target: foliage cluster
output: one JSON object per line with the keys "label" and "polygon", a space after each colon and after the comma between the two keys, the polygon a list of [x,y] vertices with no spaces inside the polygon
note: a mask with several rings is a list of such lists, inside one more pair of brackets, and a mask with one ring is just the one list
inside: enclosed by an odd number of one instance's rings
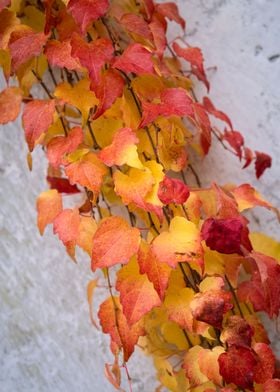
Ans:
{"label": "foliage cluster", "polygon": [[[137,345],[153,357],[159,383],[158,391],[165,387],[171,391],[214,391],[231,392],[241,390],[271,392],[280,390],[280,381],[275,359],[265,330],[257,315],[262,310],[272,318],[278,316],[280,307],[280,286],[279,245],[265,236],[250,234],[243,211],[260,206],[278,213],[250,184],[202,187],[189,158],[190,150],[202,157],[208,153],[213,136],[243,163],[244,168],[254,163],[258,178],[271,164],[270,156],[246,147],[243,137],[233,126],[228,116],[216,107],[206,95],[200,102],[196,97],[193,86],[197,79],[209,90],[202,52],[179,38],[170,44],[166,36],[168,21],[179,24],[184,31],[186,25],[175,4],[167,2],[157,4],[152,0],[0,0],[0,62],[8,85],[0,94],[0,124],[17,119],[22,109],[22,122],[29,151],[27,161],[32,170],[32,150],[41,145],[48,160],[47,180],[50,189],[40,194],[37,201],[39,231],[42,235],[49,223],[74,261],[77,245],[91,257],[91,271],[102,270],[109,297],[99,306],[98,317],[103,332],[110,335],[114,363],[105,365],[106,376],[117,389],[121,390],[121,375],[126,374],[130,382],[127,363]],[[88,284],[88,298],[92,323],[97,326],[92,304],[94,291],[101,285],[100,280],[94,279]],[[185,173],[188,168],[193,174],[198,186],[187,185]],[[70,196],[80,192],[84,197],[81,205],[75,205]],[[66,199],[71,208],[64,208]]]}

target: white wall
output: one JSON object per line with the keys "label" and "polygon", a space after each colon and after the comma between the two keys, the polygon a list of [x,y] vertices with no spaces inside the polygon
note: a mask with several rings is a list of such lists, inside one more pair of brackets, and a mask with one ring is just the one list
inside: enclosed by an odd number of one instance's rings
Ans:
{"label": "white wall", "polygon": [[[78,266],[73,264],[65,254],[63,247],[49,230],[42,239],[36,229],[35,198],[47,186],[42,179],[45,166],[40,150],[34,154],[34,170],[29,174],[25,158],[27,151],[19,123],[1,128],[0,161],[1,188],[0,193],[1,212],[0,225],[1,240],[0,274],[0,390],[4,392],[87,392],[91,391],[108,392],[113,390],[103,377],[103,363],[112,359],[107,347],[108,339],[90,325],[86,300],[86,285],[91,276],[88,261],[80,257]],[[211,96],[218,107],[227,112],[238,130],[243,132],[248,146],[272,154],[274,167],[264,175],[259,182],[253,180],[254,185],[274,203],[280,207],[279,185],[280,152],[279,148],[280,98],[279,80],[280,74],[280,58],[270,62],[269,57],[280,53],[279,41],[280,31],[279,16],[280,4],[278,0],[183,0],[177,1],[187,22],[189,43],[203,48],[207,67],[218,66],[218,72],[208,71],[212,88]],[[196,165],[205,183],[216,182],[252,182],[253,170],[241,171],[239,163],[223,151],[220,146],[215,146],[203,163]],[[150,392],[154,390],[153,375],[145,357],[135,356],[129,368],[134,381],[134,392]],[[279,237],[279,228],[274,217],[258,210],[254,213],[260,219],[262,230]],[[178,30],[172,25],[172,35]]]}

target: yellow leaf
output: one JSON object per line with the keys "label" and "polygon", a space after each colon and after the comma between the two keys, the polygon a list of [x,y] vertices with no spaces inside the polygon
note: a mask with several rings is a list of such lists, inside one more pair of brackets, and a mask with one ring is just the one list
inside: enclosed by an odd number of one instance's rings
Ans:
{"label": "yellow leaf", "polygon": [[164,303],[169,319],[177,323],[181,328],[186,329],[192,333],[193,327],[193,317],[191,311],[190,306],[189,306],[194,297],[194,292],[191,288],[185,288],[174,290],[168,290],[165,298]]}
{"label": "yellow leaf", "polygon": [[[123,124],[121,119],[120,118],[114,119],[116,118],[108,118],[103,115],[97,119],[91,122],[95,137],[99,146],[103,148],[111,144],[113,139],[114,134],[121,128]],[[88,132],[87,139],[88,143],[92,143],[92,140],[90,135]]]}
{"label": "yellow leaf", "polygon": [[178,391],[177,390],[177,381],[172,367],[170,363],[165,359],[158,357],[154,357],[154,364],[157,371],[157,377],[161,383],[163,385],[171,391],[174,392]]}
{"label": "yellow leaf", "polygon": [[81,215],[80,218],[79,230],[79,234],[77,240],[77,245],[85,251],[90,257],[92,253],[93,240],[93,237],[97,229],[97,225],[94,219],[93,220],[91,216],[85,216]]}
{"label": "yellow leaf", "polygon": [[174,322],[170,321],[166,321],[168,322],[163,323],[161,328],[162,332],[164,338],[167,342],[176,346],[178,350],[185,350],[189,348],[187,341],[182,329]]}
{"label": "yellow leaf", "polygon": [[144,164],[150,171],[154,179],[154,183],[152,188],[149,192],[145,197],[145,201],[150,204],[157,206],[162,206],[163,204],[162,203],[157,196],[159,187],[159,183],[163,180],[164,176],[163,168],[160,164],[153,160],[149,161]]}
{"label": "yellow leaf", "polygon": [[250,239],[252,243],[254,250],[261,253],[274,258],[279,262],[280,262],[280,243],[278,242],[274,239],[261,233],[260,233],[255,232],[250,234]]}
{"label": "yellow leaf", "polygon": [[89,282],[87,286],[87,295],[88,303],[89,307],[90,319],[92,323],[95,327],[96,329],[100,329],[99,328],[97,324],[94,319],[93,314],[92,304],[93,300],[93,295],[98,282],[98,279],[94,279]]}
{"label": "yellow leaf", "polygon": [[29,5],[25,7],[23,11],[25,16],[21,19],[24,24],[31,27],[34,30],[38,32],[44,31],[45,21],[45,17],[44,13],[34,6]]}

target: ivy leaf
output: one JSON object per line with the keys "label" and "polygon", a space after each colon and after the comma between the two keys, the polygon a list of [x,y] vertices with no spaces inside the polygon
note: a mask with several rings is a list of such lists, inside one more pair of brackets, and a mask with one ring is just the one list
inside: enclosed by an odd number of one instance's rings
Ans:
{"label": "ivy leaf", "polygon": [[248,260],[250,264],[251,280],[243,282],[239,285],[238,291],[238,295],[241,301],[249,300],[252,304],[255,311],[266,311],[271,319],[274,315],[277,317],[280,309],[280,287],[279,283],[280,277],[280,266],[275,259],[257,252],[252,252],[251,256]]}
{"label": "ivy leaf", "polygon": [[240,212],[244,211],[244,210],[252,208],[258,206],[264,207],[269,209],[273,209],[272,205],[263,199],[261,195],[249,184],[243,184],[235,188],[230,191],[233,195],[238,205],[238,208]]}
{"label": "ivy leaf", "polygon": [[9,45],[12,61],[12,69],[15,73],[21,65],[25,63],[32,58],[40,55],[45,44],[48,38],[48,36],[41,32],[37,33],[28,28],[28,29],[17,30],[12,33],[10,38]]}
{"label": "ivy leaf", "polygon": [[153,308],[161,305],[161,301],[153,285],[148,278],[146,274],[140,274],[138,264],[135,258],[132,258],[128,264],[118,271],[117,276],[116,288],[120,293],[120,299],[123,309],[124,314],[130,326],[136,323]]}
{"label": "ivy leaf", "polygon": [[221,120],[228,124],[231,129],[232,131],[233,129],[233,127],[231,121],[227,115],[223,112],[215,108],[214,104],[212,102],[208,97],[204,97],[203,100],[203,105],[205,109],[206,109],[208,113]]}
{"label": "ivy leaf", "polygon": [[244,145],[244,139],[240,132],[236,131],[225,131],[223,135],[223,139],[227,141],[232,148],[234,149],[238,156],[241,161],[242,155],[242,148]]}
{"label": "ivy leaf", "polygon": [[99,159],[95,153],[90,152],[83,154],[83,153],[75,159],[76,157],[74,151],[73,155],[68,155],[68,161],[72,162],[65,166],[65,172],[68,177],[71,185],[78,184],[87,188],[94,193],[99,193],[103,182],[103,178],[107,173],[107,169],[103,163]]}
{"label": "ivy leaf", "polygon": [[142,108],[143,112],[140,127],[143,127],[154,121],[157,117],[161,116],[168,117],[174,115],[182,117],[183,116],[193,116],[192,100],[187,94],[185,90],[181,88],[167,88],[161,92],[160,97],[160,103],[156,103],[152,102],[142,101]]}
{"label": "ivy leaf", "polygon": [[193,317],[189,306],[191,302],[194,297],[194,291],[189,288],[178,288],[176,289],[168,289],[164,302],[166,308],[167,314],[169,319],[179,325],[181,328],[186,329],[191,332],[193,331]]}
{"label": "ivy leaf", "polygon": [[90,216],[85,216],[81,215],[80,217],[79,232],[76,242],[78,246],[82,249],[91,257],[93,245],[93,237],[97,229],[97,224],[95,220]]}
{"label": "ivy leaf", "polygon": [[181,180],[175,179],[165,176],[163,181],[159,184],[158,196],[162,203],[167,204],[174,203],[178,204],[182,204],[185,203],[188,198],[190,194],[189,189]]}
{"label": "ivy leaf", "polygon": [[93,87],[97,86],[100,81],[101,75],[101,71],[105,64],[111,61],[113,57],[114,49],[112,43],[109,39],[105,38],[100,38],[88,43],[80,36],[76,33],[73,33],[71,41],[72,50],[71,53],[73,57],[78,59],[82,65],[88,70],[91,81]]}
{"label": "ivy leaf", "polygon": [[182,366],[185,371],[186,371],[186,375],[187,377],[190,381],[191,386],[194,387],[202,384],[208,381],[207,377],[200,369],[199,363],[198,359],[201,354],[202,356],[205,350],[205,349],[198,345],[194,345],[196,346],[190,348],[187,352],[184,358],[184,361]]}
{"label": "ivy leaf", "polygon": [[151,31],[150,31],[148,23],[146,22],[142,16],[132,13],[127,13],[122,16],[120,22],[125,29],[130,33],[133,35],[135,34],[140,37],[142,37],[148,40],[152,39]]}
{"label": "ivy leaf", "polygon": [[25,137],[30,151],[33,151],[36,142],[44,132],[46,132],[50,126],[53,122],[53,117],[55,110],[55,100],[50,99],[48,100],[34,100],[27,103],[24,107],[22,119],[23,119],[23,125],[25,132]]}
{"label": "ivy leaf", "polygon": [[20,113],[22,100],[22,91],[20,88],[14,87],[9,87],[0,92],[0,124],[5,124],[16,119]]}
{"label": "ivy leaf", "polygon": [[219,346],[215,347],[211,350],[206,349],[202,350],[198,353],[198,361],[200,370],[208,379],[212,381],[217,385],[221,386],[223,385],[223,381],[221,376],[219,372],[219,366],[218,359],[221,354],[224,353],[224,348]]}
{"label": "ivy leaf", "polygon": [[102,115],[105,111],[111,107],[117,98],[121,96],[123,92],[125,83],[124,80],[117,70],[110,68],[102,74],[100,82],[96,86],[92,86],[96,96],[99,100],[99,104],[97,109],[94,114],[93,119],[95,119]]}
{"label": "ivy leaf", "polygon": [[156,52],[161,59],[167,46],[166,31],[166,24],[161,18],[154,15],[151,22],[150,21],[149,27],[153,37],[154,44],[156,48]]}
{"label": "ivy leaf", "polygon": [[67,8],[72,15],[76,22],[80,28],[82,33],[84,34],[91,23],[95,21],[106,13],[109,7],[109,0],[70,0],[67,6]]}
{"label": "ivy leaf", "polygon": [[204,83],[208,91],[209,91],[210,86],[204,69],[204,64],[203,66],[204,61],[202,53],[200,48],[196,47],[191,47],[183,48],[179,46],[175,41],[173,44],[173,48],[175,52],[178,56],[183,58],[191,64],[191,69],[193,74],[200,80]]}
{"label": "ivy leaf", "polygon": [[134,348],[140,336],[144,335],[144,330],[141,323],[138,323],[131,326],[128,325],[126,318],[123,313],[121,305],[118,297],[110,297],[102,303],[99,310],[98,315],[102,329],[104,333],[110,334],[111,340],[111,348],[112,352],[116,354],[119,348],[123,350],[124,361],[127,362],[134,350]]}
{"label": "ivy leaf", "polygon": [[[12,33],[20,22],[15,13],[15,12],[12,11],[8,9],[3,9],[1,13],[0,14],[0,49],[2,49],[7,50],[10,38],[10,37]],[[1,4],[1,0],[0,0],[0,4]],[[0,8],[1,10],[1,5]]]}
{"label": "ivy leaf", "polygon": [[211,145],[211,124],[208,116],[202,105],[198,103],[194,103],[193,105],[194,111],[194,116],[197,124],[200,129],[200,144],[205,155],[209,152],[209,149]]}
{"label": "ivy leaf", "polygon": [[94,236],[93,240],[92,267],[93,271],[99,268],[109,267],[119,263],[126,264],[132,256],[136,254],[138,250],[140,242],[140,231],[136,228],[131,228],[123,218],[116,216],[112,217],[104,218],[101,222]]}
{"label": "ivy leaf", "polygon": [[227,384],[228,383],[233,383],[241,388],[245,388],[252,389],[257,363],[256,355],[252,351],[250,348],[242,347],[236,347],[234,346],[229,348],[227,352],[220,355],[218,361],[219,361],[220,373]]}
{"label": "ivy leaf", "polygon": [[266,344],[264,343],[256,343],[253,347],[254,350],[257,355],[259,360],[257,365],[256,367],[254,381],[259,384],[263,384],[268,380],[272,379],[275,371],[275,361],[276,359],[271,348]]}
{"label": "ivy leaf", "polygon": [[147,242],[142,241],[140,247],[138,251],[138,262],[141,274],[146,274],[148,278],[153,285],[161,300],[164,298],[166,289],[168,285],[169,279],[171,272],[171,268],[167,264],[162,262],[158,260],[152,251],[151,247]]}
{"label": "ivy leaf", "polygon": [[240,316],[235,315],[229,317],[225,326],[222,331],[221,336],[221,341],[228,344],[230,346],[246,346],[251,347],[252,338],[254,334],[254,330],[248,322]]}
{"label": "ivy leaf", "polygon": [[37,225],[39,229],[40,234],[43,235],[45,228],[48,224],[52,223],[56,217],[62,210],[62,198],[60,193],[56,190],[49,190],[44,192],[43,192],[38,196],[36,204],[37,208]]}
{"label": "ivy leaf", "polygon": [[49,184],[51,189],[55,189],[60,193],[73,194],[80,193],[80,190],[75,186],[77,185],[72,185],[70,184],[68,179],[64,178],[57,177],[47,176],[47,180]]}
{"label": "ivy leaf", "polygon": [[58,136],[54,138],[48,143],[47,148],[47,155],[49,162],[53,168],[58,168],[63,162],[64,155],[72,152],[82,143],[83,139],[83,131],[81,127],[73,127],[69,132],[67,136]]}
{"label": "ivy leaf", "polygon": [[185,20],[180,16],[178,8],[176,4],[172,2],[167,2],[165,3],[156,5],[156,11],[168,19],[177,23],[181,26],[184,31],[185,28]]}
{"label": "ivy leaf", "polygon": [[113,64],[113,67],[122,71],[126,73],[135,73],[136,75],[149,74],[154,74],[154,68],[152,58],[152,54],[140,44],[136,43],[131,43],[125,50],[121,56],[117,57]]}
{"label": "ivy leaf", "polygon": [[65,68],[69,70],[81,70],[81,64],[77,59],[73,58],[71,54],[72,48],[70,39],[68,39],[63,41],[51,40],[48,41],[44,51],[49,63],[52,67],[56,66],[61,68]]}
{"label": "ivy leaf", "polygon": [[252,151],[252,150],[247,147],[244,147],[244,156],[245,162],[242,168],[244,169],[250,165],[254,157],[254,155]]}
{"label": "ivy leaf", "polygon": [[156,256],[161,262],[165,262],[173,268],[176,267],[177,263],[181,261],[192,260],[193,255],[197,255],[199,257],[201,250],[199,231],[195,225],[191,222],[182,217],[177,216],[171,220],[170,226],[168,231],[162,232],[159,236],[155,238],[152,244],[152,249]]}
{"label": "ivy leaf", "polygon": [[272,164],[272,158],[268,155],[264,153],[257,151],[255,151],[256,156],[255,165],[256,177],[258,178],[262,177],[261,176],[267,168],[270,168]]}
{"label": "ivy leaf", "polygon": [[112,166],[114,165],[121,166],[125,164],[140,169],[144,167],[139,159],[136,145],[139,141],[135,133],[132,129],[127,127],[128,128],[122,128],[115,133],[112,143],[108,146],[103,149],[98,155],[101,160],[108,166]]}
{"label": "ivy leaf", "polygon": [[78,209],[64,209],[55,219],[53,223],[53,230],[55,235],[56,233],[65,246],[67,246],[71,243],[76,243],[77,237],[78,239],[79,231],[80,217]]}

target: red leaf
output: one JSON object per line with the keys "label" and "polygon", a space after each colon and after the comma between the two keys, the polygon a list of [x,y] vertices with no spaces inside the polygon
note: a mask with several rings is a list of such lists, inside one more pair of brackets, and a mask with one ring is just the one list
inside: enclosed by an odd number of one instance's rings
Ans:
{"label": "red leaf", "polygon": [[106,13],[109,7],[109,0],[70,0],[68,4],[67,8],[79,26],[83,35],[89,26],[89,24],[95,21]]}
{"label": "red leaf", "polygon": [[100,82],[95,86],[91,86],[94,91],[96,96],[99,100],[99,106],[94,114],[93,119],[95,119],[102,115],[106,110],[112,106],[116,99],[122,95],[125,83],[122,77],[119,72],[111,68],[102,73]]}
{"label": "red leaf", "polygon": [[253,251],[249,260],[251,267],[251,272],[252,276],[250,281],[244,282],[241,283],[238,289],[238,295],[241,300],[249,300],[253,305],[255,311],[266,311],[271,319],[275,315],[277,318],[280,308],[280,266],[274,258]]}
{"label": "red leaf", "polygon": [[257,360],[254,354],[251,349],[243,347],[233,347],[235,346],[229,348],[227,352],[220,355],[218,360],[220,368],[220,373],[224,379],[226,383],[235,383],[238,387],[251,389],[253,386],[254,376],[257,364]]}
{"label": "red leaf", "polygon": [[22,100],[22,90],[16,87],[9,87],[0,92],[0,124],[5,124],[16,119],[20,113]]}
{"label": "red leaf", "polygon": [[228,344],[230,346],[246,346],[251,347],[251,341],[254,334],[254,330],[246,320],[239,316],[231,316],[227,321],[227,323],[223,330],[221,334],[221,341]]}
{"label": "red leaf", "polygon": [[25,137],[30,151],[33,151],[36,142],[44,132],[46,132],[50,126],[53,122],[53,117],[55,110],[55,100],[33,100],[25,105],[22,118],[23,120],[23,125],[25,132]]}
{"label": "red leaf", "polygon": [[280,388],[280,379],[274,379],[266,381],[264,385],[263,386],[263,392],[279,392]]}
{"label": "red leaf", "polygon": [[245,164],[243,165],[243,169],[244,169],[250,165],[252,161],[254,156],[252,150],[246,147],[244,147],[244,154]]}
{"label": "red leaf", "polygon": [[54,234],[58,234],[59,239],[62,241],[65,246],[67,246],[71,243],[75,243],[77,238],[79,234],[79,230],[80,218],[78,209],[65,209],[56,217],[53,223],[53,228]]}
{"label": "red leaf", "polygon": [[47,180],[49,184],[51,189],[55,189],[56,190],[60,193],[73,194],[80,193],[80,191],[77,187],[76,185],[72,185],[70,184],[68,179],[64,178],[55,177],[47,176]]}
{"label": "red leaf", "polygon": [[255,165],[256,177],[259,178],[267,168],[270,168],[272,164],[272,158],[268,155],[264,153],[257,151],[255,151],[256,156]]}
{"label": "red leaf", "polygon": [[148,23],[146,22],[142,16],[133,13],[129,13],[124,15],[123,15],[120,21],[120,22],[127,31],[131,33],[147,39],[149,40],[152,38],[151,31],[150,31]]}
{"label": "red leaf", "polygon": [[241,245],[243,228],[243,224],[240,218],[219,219],[209,218],[204,223],[201,230],[202,237],[206,242],[206,244],[210,249],[215,250],[221,253],[230,254],[235,253],[242,254],[241,249]]}
{"label": "red leaf", "polygon": [[74,57],[78,58],[81,64],[88,69],[89,74],[93,87],[97,86],[100,82],[101,75],[101,71],[107,61],[108,62],[112,60],[114,51],[112,43],[109,39],[105,38],[100,38],[88,43],[80,36],[76,33],[73,33],[71,41],[72,48],[71,55]]}
{"label": "red leaf", "polygon": [[209,114],[211,114],[215,117],[227,123],[231,129],[232,131],[233,129],[232,124],[230,119],[229,118],[225,113],[221,111],[216,109],[212,102],[208,97],[204,97],[203,100],[203,105]]}
{"label": "red leaf", "polygon": [[198,103],[194,103],[193,106],[195,115],[195,119],[201,131],[200,139],[200,143],[203,151],[205,155],[207,154],[211,145],[211,124],[208,116],[202,105]]}
{"label": "red leaf", "polygon": [[45,48],[44,52],[51,66],[57,66],[61,68],[65,68],[69,70],[77,70],[81,68],[81,64],[77,60],[72,57],[71,52],[72,49],[70,39],[61,42],[56,40],[49,40]]}
{"label": "red leaf", "polygon": [[68,153],[72,152],[82,143],[83,139],[83,131],[81,127],[73,127],[69,132],[67,136],[58,136],[54,138],[48,143],[47,148],[47,155],[49,162],[54,168],[58,168],[63,162],[64,155]]}
{"label": "red leaf", "polygon": [[143,113],[141,122],[140,127],[143,127],[152,122],[158,117],[161,116],[168,117],[173,115],[182,116],[193,116],[192,100],[187,94],[185,90],[181,88],[167,88],[161,93],[160,97],[161,103],[157,103],[149,102],[142,101],[142,105]]}
{"label": "red leaf", "polygon": [[244,143],[244,139],[242,135],[237,131],[225,131],[223,137],[223,139],[227,141],[232,148],[234,149],[238,156],[241,161],[242,156],[242,152],[241,148],[243,147]]}
{"label": "red leaf", "polygon": [[141,45],[137,43],[133,43],[128,46],[125,50],[121,56],[117,57],[113,65],[113,67],[118,69],[126,73],[134,73],[138,75],[147,74],[153,74],[154,72],[152,57],[151,53]]}
{"label": "red leaf", "polygon": [[2,11],[2,9],[9,6],[11,1],[12,0],[0,0],[0,11]]}
{"label": "red leaf", "polygon": [[209,83],[206,76],[203,63],[204,61],[202,53],[200,48],[196,47],[190,47],[184,48],[180,47],[176,42],[174,43],[173,44],[173,48],[175,52],[178,56],[183,58],[191,64],[191,70],[194,75],[205,84],[205,85],[208,91],[209,89]]}
{"label": "red leaf", "polygon": [[163,56],[165,50],[167,45],[166,32],[166,22],[155,15],[154,16],[149,26],[151,33],[152,31],[153,39],[156,48],[156,52],[160,58]]}
{"label": "red leaf", "polygon": [[34,57],[39,56],[42,51],[42,49],[48,38],[48,36],[43,33],[37,33],[29,29],[25,30],[14,31],[11,35],[9,45],[12,61],[12,68],[13,72],[17,71],[20,66],[29,60]]}
{"label": "red leaf", "polygon": [[260,384],[264,384],[264,383],[272,378],[274,374],[275,370],[275,357],[272,351],[272,350],[267,344],[263,343],[256,343],[253,348],[259,358],[259,361],[257,365],[255,373],[255,377],[254,379],[256,383]]}
{"label": "red leaf", "polygon": [[126,264],[133,255],[137,253],[140,241],[140,235],[139,230],[135,228],[131,228],[123,218],[117,216],[105,218],[101,221],[100,225],[95,234],[93,240],[92,265],[93,272],[98,268],[109,267],[119,263]]}
{"label": "red leaf", "polygon": [[166,2],[168,3],[158,4],[156,6],[156,11],[157,11],[165,17],[172,21],[174,21],[179,24],[182,28],[184,31],[185,27],[185,20],[180,16],[178,8],[176,4],[172,2]]}
{"label": "red leaf", "polygon": [[158,192],[158,196],[162,203],[167,204],[174,203],[178,204],[182,204],[185,203],[188,198],[190,194],[188,187],[180,180],[171,178],[165,176],[163,181],[160,182]]}
{"label": "red leaf", "polygon": [[147,19],[150,20],[154,12],[155,7],[154,2],[153,0],[142,0],[142,2],[144,6],[147,16]]}

